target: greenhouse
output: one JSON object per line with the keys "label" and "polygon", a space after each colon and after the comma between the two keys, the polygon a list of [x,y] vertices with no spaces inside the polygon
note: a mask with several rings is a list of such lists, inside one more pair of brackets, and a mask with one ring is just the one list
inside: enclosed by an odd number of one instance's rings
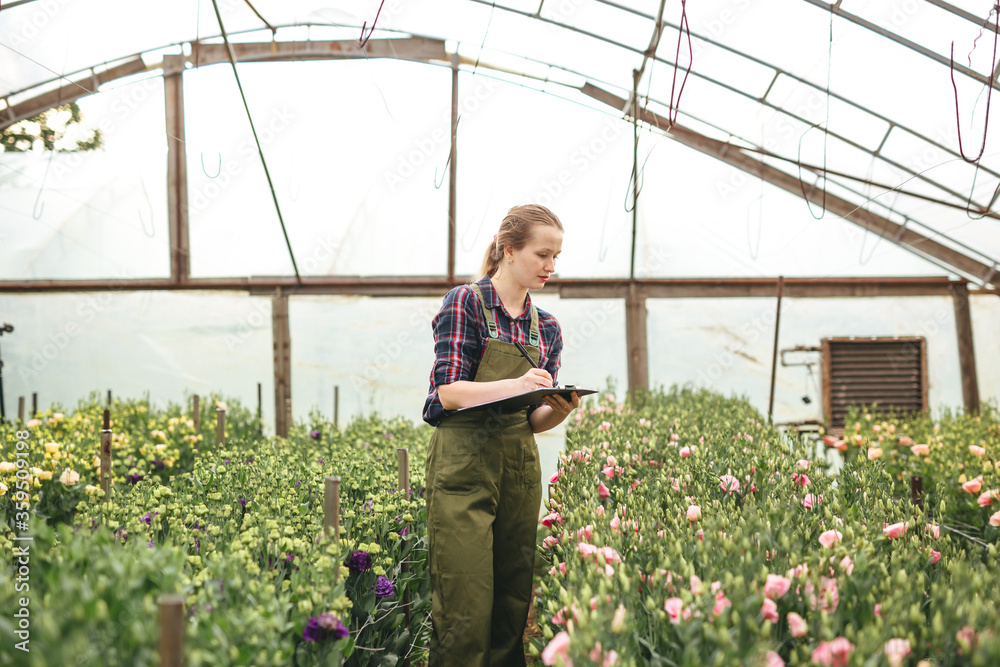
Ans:
{"label": "greenhouse", "polygon": [[1000,664],[1000,456],[1000,160],[989,110],[1000,75],[1000,5],[981,0],[505,0],[317,2],[206,0],[128,4],[115,0],[13,0],[0,4],[0,533],[6,575],[0,584],[0,665],[92,665],[990,665]]}

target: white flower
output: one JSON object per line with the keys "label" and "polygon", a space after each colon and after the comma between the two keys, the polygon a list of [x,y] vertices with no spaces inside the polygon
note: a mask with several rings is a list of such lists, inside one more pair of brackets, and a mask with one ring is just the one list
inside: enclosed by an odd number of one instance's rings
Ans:
{"label": "white flower", "polygon": [[44,443],[44,447],[47,453],[55,453],[59,451],[60,445],[55,442]]}
{"label": "white flower", "polygon": [[73,485],[79,481],[80,477],[79,473],[78,473],[70,468],[66,468],[62,473],[59,479],[63,484],[69,486]]}
{"label": "white flower", "polygon": [[2,461],[4,462],[0,462],[0,473],[8,473],[16,471],[16,464],[6,461]]}

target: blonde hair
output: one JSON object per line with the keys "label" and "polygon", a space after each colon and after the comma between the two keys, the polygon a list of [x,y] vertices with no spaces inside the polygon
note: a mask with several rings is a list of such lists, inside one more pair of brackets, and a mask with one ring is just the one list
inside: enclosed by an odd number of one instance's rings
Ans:
{"label": "blonde hair", "polygon": [[487,276],[493,276],[499,268],[504,256],[504,247],[509,246],[515,250],[523,248],[530,239],[534,225],[539,224],[546,224],[563,231],[563,225],[557,216],[546,207],[535,204],[513,206],[502,220],[495,242],[491,242],[484,255],[481,267],[478,273],[470,282],[477,282]]}

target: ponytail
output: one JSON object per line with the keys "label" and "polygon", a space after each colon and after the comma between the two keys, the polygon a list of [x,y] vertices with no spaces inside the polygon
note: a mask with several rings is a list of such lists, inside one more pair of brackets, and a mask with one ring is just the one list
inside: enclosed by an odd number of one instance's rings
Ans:
{"label": "ponytail", "polygon": [[532,229],[535,224],[545,224],[553,226],[563,232],[563,227],[558,217],[544,206],[531,204],[512,207],[501,223],[499,232],[484,254],[480,269],[470,282],[474,283],[488,276],[492,277],[498,270],[504,257],[504,247],[509,246],[516,250],[524,247],[531,238]]}

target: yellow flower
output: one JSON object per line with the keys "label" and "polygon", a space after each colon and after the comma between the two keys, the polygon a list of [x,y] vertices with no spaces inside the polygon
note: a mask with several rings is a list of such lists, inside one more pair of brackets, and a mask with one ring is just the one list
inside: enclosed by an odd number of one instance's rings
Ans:
{"label": "yellow flower", "polygon": [[8,473],[16,471],[16,464],[6,461],[2,461],[4,462],[0,462],[0,473]]}
{"label": "yellow flower", "polygon": [[44,447],[47,453],[55,453],[59,451],[60,445],[55,442],[44,443]]}
{"label": "yellow flower", "polygon": [[93,495],[100,490],[100,488],[96,486],[92,485],[86,485],[85,490],[88,495]]}
{"label": "yellow flower", "polygon": [[8,489],[8,488],[5,484],[1,483],[0,484],[0,496],[5,495]]}
{"label": "yellow flower", "polygon": [[59,479],[64,485],[71,486],[75,484],[80,480],[80,474],[70,468],[65,468]]}
{"label": "yellow flower", "polygon": [[36,475],[37,478],[46,481],[52,480],[52,471],[45,471],[39,471]]}
{"label": "yellow flower", "polygon": [[168,446],[164,443],[160,443],[162,444],[157,444],[155,447],[156,450],[161,452],[165,450]]}

